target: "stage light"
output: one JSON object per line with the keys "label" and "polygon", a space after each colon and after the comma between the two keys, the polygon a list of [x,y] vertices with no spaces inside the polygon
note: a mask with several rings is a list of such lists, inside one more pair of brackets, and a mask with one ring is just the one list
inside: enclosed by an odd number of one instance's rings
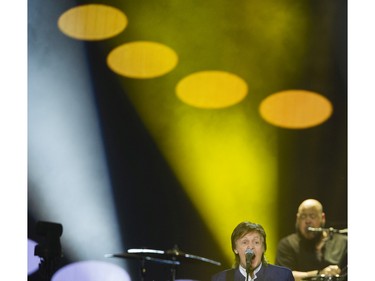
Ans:
{"label": "stage light", "polygon": [[329,100],[321,94],[304,90],[287,90],[272,94],[262,101],[259,108],[260,115],[269,123],[279,127],[291,129],[305,129],[320,125],[326,121],[333,114],[333,106]]}
{"label": "stage light", "polygon": [[[36,220],[60,222],[64,227],[64,232],[61,238],[62,251],[65,257],[73,260],[104,259],[104,253],[121,251],[123,247],[112,195],[105,154],[103,147],[93,91],[83,42],[65,39],[60,32],[50,32],[50,25],[45,23],[46,17],[40,15],[36,5],[30,5],[29,29],[38,31],[38,36],[29,36],[28,85],[28,185],[28,210]],[[51,15],[58,17],[62,8],[57,3],[42,7]],[[123,265],[123,261],[113,261]],[[64,6],[68,3],[59,3]],[[44,50],[54,50],[49,52]]]}
{"label": "stage light", "polygon": [[107,65],[116,73],[126,77],[142,79],[146,79],[158,77],[166,74],[174,69],[178,62],[178,56],[173,49],[163,44],[156,42],[140,41],[123,44],[117,47],[110,52],[107,58]]}
{"label": "stage light", "polygon": [[51,281],[104,281],[131,281],[130,277],[126,271],[122,268],[116,265],[107,262],[91,260],[84,261],[76,262],[72,263],[61,268],[53,275]]}
{"label": "stage light", "polygon": [[28,239],[28,265],[27,269],[28,275],[30,275],[37,271],[39,269],[39,265],[41,260],[40,257],[34,255],[35,247],[38,243],[30,239]]}
{"label": "stage light", "polygon": [[89,40],[91,41],[108,39],[108,38],[116,36],[126,28],[128,21],[126,15],[120,10],[111,6],[100,4],[88,4],[86,5],[80,5],[72,8],[62,14],[58,20],[58,27],[66,35],[79,40]]}
{"label": "stage light", "polygon": [[41,237],[39,243],[35,246],[34,255],[39,256],[41,260],[39,267],[39,272],[41,277],[46,280],[50,280],[54,271],[58,268],[62,255],[60,240],[63,230],[62,225],[56,223],[39,221],[36,225],[36,233]]}
{"label": "stage light", "polygon": [[178,82],[176,89],[176,93],[179,99],[188,104],[195,107],[211,109],[216,108],[225,108],[241,102],[246,97],[248,89],[246,82],[241,78],[234,74],[223,71],[203,71],[188,75]]}

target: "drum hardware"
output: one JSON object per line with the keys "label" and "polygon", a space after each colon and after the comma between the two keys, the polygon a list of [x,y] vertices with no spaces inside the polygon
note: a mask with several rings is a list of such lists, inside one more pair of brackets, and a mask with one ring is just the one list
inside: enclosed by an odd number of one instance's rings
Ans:
{"label": "drum hardware", "polygon": [[145,281],[146,271],[146,261],[149,261],[161,264],[168,264],[172,266],[173,267],[177,265],[180,265],[180,262],[178,261],[161,259],[144,255],[131,253],[121,253],[117,254],[106,254],[105,257],[109,258],[113,257],[118,258],[123,258],[138,259],[140,262],[140,269],[141,281]]}
{"label": "drum hardware", "polygon": [[163,251],[164,250],[144,249],[130,249],[126,252],[132,254],[136,254],[148,256],[157,256],[164,259],[181,260],[193,262],[194,261],[199,261],[213,264],[214,265],[220,266],[221,264],[222,263],[195,255],[185,253],[178,248],[178,246],[173,247],[175,248],[169,250]]}
{"label": "drum hardware", "polygon": [[126,253],[110,254],[106,254],[105,257],[127,258],[136,259],[140,260],[141,264],[141,281],[143,281],[145,277],[146,269],[145,265],[145,261],[149,261],[163,264],[167,264],[171,265],[171,281],[175,281],[176,273],[177,266],[181,264],[182,261],[193,262],[195,261],[208,263],[219,266],[222,264],[216,261],[195,255],[185,253],[179,249],[177,245],[172,249],[164,251],[163,250],[147,249],[128,249]]}

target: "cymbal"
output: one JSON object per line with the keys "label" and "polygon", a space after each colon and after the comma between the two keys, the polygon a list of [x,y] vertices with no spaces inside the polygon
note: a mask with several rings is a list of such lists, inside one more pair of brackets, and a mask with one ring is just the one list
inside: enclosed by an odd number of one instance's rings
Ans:
{"label": "cymbal", "polygon": [[131,254],[147,255],[153,255],[169,259],[175,260],[179,260],[198,261],[209,263],[219,266],[221,265],[221,263],[213,260],[202,257],[195,255],[185,253],[181,251],[177,248],[174,248],[169,250],[163,251],[164,250],[146,249],[129,249],[127,252]]}
{"label": "cymbal", "polygon": [[143,260],[151,261],[153,262],[165,264],[179,265],[180,263],[179,261],[173,260],[169,260],[161,259],[143,255],[130,253],[119,253],[117,254],[105,254],[105,257],[110,258],[110,257],[123,258],[127,258]]}

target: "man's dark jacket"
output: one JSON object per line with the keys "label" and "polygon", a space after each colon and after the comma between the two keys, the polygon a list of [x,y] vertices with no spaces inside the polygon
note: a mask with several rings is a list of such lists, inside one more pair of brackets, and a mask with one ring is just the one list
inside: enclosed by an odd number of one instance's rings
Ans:
{"label": "man's dark jacket", "polygon": [[[259,281],[293,281],[295,280],[292,274],[291,270],[285,267],[268,264],[262,264],[261,268],[256,274],[257,278],[254,280]],[[238,267],[234,269],[229,269],[218,273],[212,276],[211,281],[245,281],[245,277],[241,273]]]}

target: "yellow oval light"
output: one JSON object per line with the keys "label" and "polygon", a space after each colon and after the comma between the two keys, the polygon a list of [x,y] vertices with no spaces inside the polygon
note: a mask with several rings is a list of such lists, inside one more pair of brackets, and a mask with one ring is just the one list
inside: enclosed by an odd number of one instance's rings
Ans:
{"label": "yellow oval light", "polygon": [[333,107],[330,101],[321,94],[304,90],[286,90],[271,95],[262,101],[259,108],[260,114],[267,122],[276,126],[285,128],[296,129],[302,129],[316,126],[324,122],[332,115]]}
{"label": "yellow oval light", "polygon": [[231,106],[240,102],[246,97],[248,89],[247,84],[244,80],[236,75],[222,71],[203,71],[201,72],[193,73],[179,81],[176,88],[176,93],[179,99],[192,106],[200,108],[223,108]]}
{"label": "yellow oval light", "polygon": [[86,5],[83,5],[71,8],[61,15],[58,20],[58,27],[63,33],[70,37],[81,40],[103,40],[114,36],[120,33],[126,28],[128,21],[126,15],[118,9],[110,6],[99,4],[90,4]]}
{"label": "yellow oval light", "polygon": [[178,57],[176,53],[169,47],[160,43],[145,41],[139,41],[135,42],[127,43],[117,47],[111,51],[107,58],[107,64],[116,73],[123,76],[133,78],[152,78],[164,75],[172,70],[177,65]]}

